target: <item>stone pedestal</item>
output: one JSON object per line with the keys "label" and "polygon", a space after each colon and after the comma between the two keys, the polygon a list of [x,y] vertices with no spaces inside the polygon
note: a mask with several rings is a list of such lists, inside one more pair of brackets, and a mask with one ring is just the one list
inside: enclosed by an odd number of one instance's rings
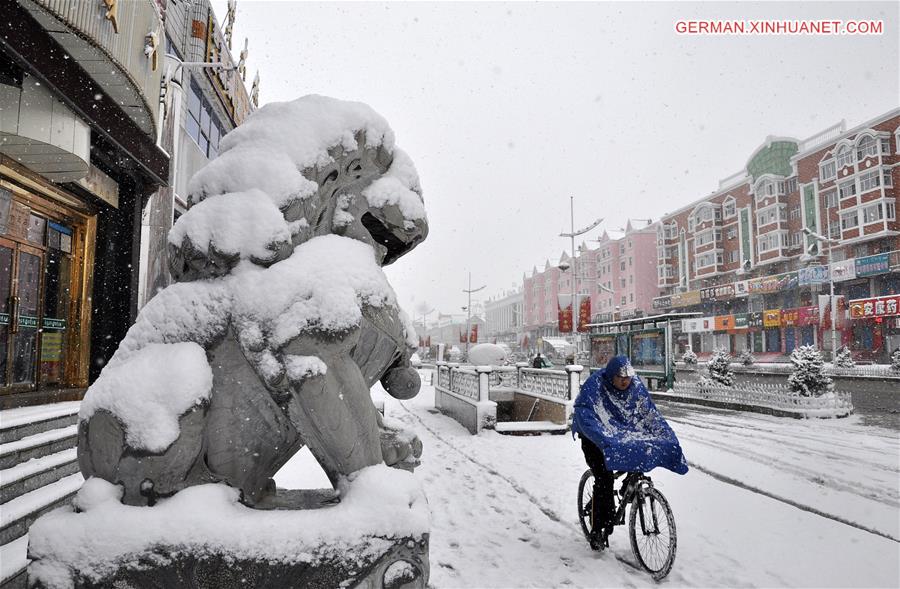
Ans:
{"label": "stone pedestal", "polygon": [[[272,562],[255,559],[240,559],[228,554],[212,554],[201,556],[186,554],[171,546],[159,547],[144,553],[130,555],[116,570],[98,579],[74,576],[74,586],[78,588],[153,589],[175,588],[206,589],[257,588],[305,589],[346,587],[351,588],[425,588],[429,577],[429,538],[426,534],[418,537],[394,538],[367,537],[360,539],[356,544],[339,549],[325,544],[312,553],[296,555],[300,560],[293,562]],[[38,579],[35,587],[50,589],[54,585],[45,583]]]}

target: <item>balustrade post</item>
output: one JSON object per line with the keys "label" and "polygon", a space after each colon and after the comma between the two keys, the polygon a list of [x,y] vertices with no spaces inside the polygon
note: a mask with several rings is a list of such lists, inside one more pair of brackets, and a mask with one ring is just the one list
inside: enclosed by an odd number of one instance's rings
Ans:
{"label": "balustrade post", "polygon": [[448,390],[453,391],[454,389],[453,384],[455,371],[459,368],[459,363],[452,362],[447,364],[448,368]]}
{"label": "balustrade post", "polygon": [[478,388],[479,402],[489,401],[490,391],[490,386],[489,379],[493,369],[491,366],[477,366],[476,371],[478,375]]}
{"label": "balustrade post", "polygon": [[515,364],[516,368],[516,372],[517,376],[516,381],[516,389],[521,390],[522,388],[522,372],[523,368],[526,368],[530,366],[530,364],[526,362],[518,362]]}
{"label": "balustrade post", "polygon": [[565,369],[568,375],[569,385],[569,400],[575,400],[580,390],[580,375],[583,370],[583,366],[579,365],[566,365]]}

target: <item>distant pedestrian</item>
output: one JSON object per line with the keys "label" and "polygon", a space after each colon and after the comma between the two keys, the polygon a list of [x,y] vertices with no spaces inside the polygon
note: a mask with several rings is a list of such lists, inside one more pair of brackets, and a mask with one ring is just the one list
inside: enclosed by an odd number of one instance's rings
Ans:
{"label": "distant pedestrian", "polygon": [[543,361],[542,357],[540,353],[538,353],[533,360],[532,365],[533,368],[543,368]]}

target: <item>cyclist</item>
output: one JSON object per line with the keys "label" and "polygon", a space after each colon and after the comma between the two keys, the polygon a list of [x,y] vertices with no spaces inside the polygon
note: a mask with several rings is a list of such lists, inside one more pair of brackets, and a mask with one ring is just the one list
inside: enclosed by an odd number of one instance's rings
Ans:
{"label": "cyclist", "polygon": [[613,471],[648,472],[659,465],[679,474],[686,474],[688,466],[676,436],[654,405],[646,388],[626,356],[617,356],[610,359],[605,368],[592,374],[582,386],[574,407],[573,434],[580,434],[585,459],[594,476],[593,498],[591,505],[592,531],[591,545],[596,551],[606,545],[606,538],[612,533],[614,512]]}

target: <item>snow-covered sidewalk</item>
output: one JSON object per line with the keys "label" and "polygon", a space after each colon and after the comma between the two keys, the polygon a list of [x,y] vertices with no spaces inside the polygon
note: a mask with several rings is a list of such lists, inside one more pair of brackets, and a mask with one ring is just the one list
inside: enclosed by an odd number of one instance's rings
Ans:
{"label": "snow-covered sidewalk", "polygon": [[[701,587],[893,587],[900,585],[900,546],[896,538],[900,444],[894,432],[869,428],[847,420],[809,422],[730,412],[698,413],[692,409],[674,408],[671,423],[681,439],[688,460],[699,466],[684,476],[654,470],[653,478],[672,504],[678,528],[678,553],[673,571],[662,585]],[[649,576],[634,567],[626,532],[618,527],[607,553],[593,553],[582,537],[576,517],[576,487],[585,467],[579,445],[569,435],[520,437],[487,432],[474,437],[453,420],[434,411],[432,387],[425,387],[415,399],[403,403],[386,396],[386,414],[415,429],[424,443],[423,465],[415,472],[424,485],[432,515],[431,582],[434,587],[615,587],[654,586]],[[328,483],[305,450],[283,468],[277,478],[280,486],[322,487]]]}

